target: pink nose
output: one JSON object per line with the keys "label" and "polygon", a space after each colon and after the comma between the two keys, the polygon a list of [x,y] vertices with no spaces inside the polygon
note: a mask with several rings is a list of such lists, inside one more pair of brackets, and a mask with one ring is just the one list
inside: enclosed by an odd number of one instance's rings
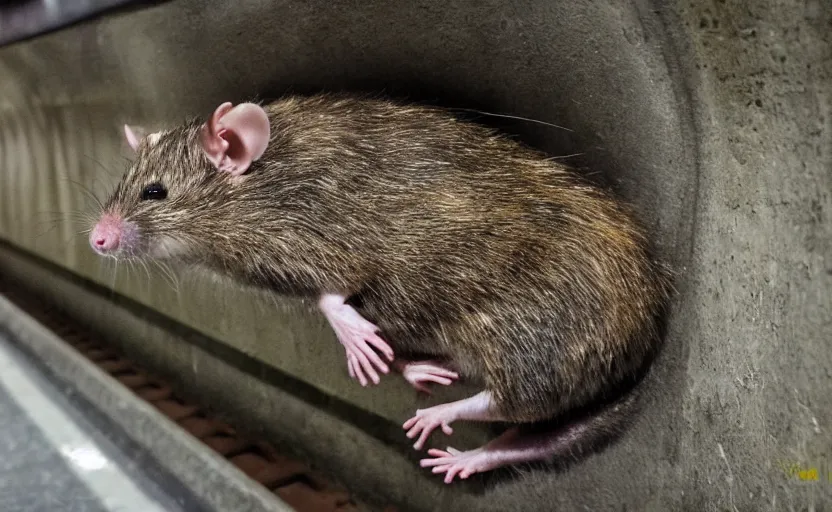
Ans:
{"label": "pink nose", "polygon": [[101,253],[108,253],[114,251],[118,248],[121,241],[123,228],[123,220],[118,216],[105,213],[93,229],[90,235],[90,243],[93,249]]}

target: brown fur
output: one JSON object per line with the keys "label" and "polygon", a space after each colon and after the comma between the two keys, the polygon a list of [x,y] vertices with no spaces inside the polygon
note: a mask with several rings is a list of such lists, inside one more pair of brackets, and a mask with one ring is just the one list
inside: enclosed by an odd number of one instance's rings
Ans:
{"label": "brown fur", "polygon": [[[142,243],[132,255],[141,256],[155,244],[177,249],[168,252],[257,286],[292,295],[315,296],[323,292],[348,292],[360,301],[360,312],[381,327],[384,336],[398,353],[419,352],[448,357],[469,377],[482,379],[505,417],[516,422],[540,421],[584,405],[613,390],[636,371],[658,343],[656,318],[668,296],[669,272],[649,258],[646,238],[627,208],[602,191],[583,182],[569,169],[484,127],[458,120],[442,110],[353,97],[321,95],[306,98],[290,97],[267,106],[273,130],[268,150],[238,182],[215,170],[198,146],[199,119],[164,133],[154,145],[144,141],[131,168],[106,206],[135,223]],[[167,200],[139,202],[142,187],[158,179],[170,190]]]}

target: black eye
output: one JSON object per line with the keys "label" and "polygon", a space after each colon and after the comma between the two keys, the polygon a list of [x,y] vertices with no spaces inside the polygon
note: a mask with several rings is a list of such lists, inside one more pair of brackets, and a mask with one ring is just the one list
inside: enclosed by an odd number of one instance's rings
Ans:
{"label": "black eye", "polygon": [[159,200],[167,198],[167,191],[165,187],[160,183],[152,183],[144,188],[142,192],[142,200]]}

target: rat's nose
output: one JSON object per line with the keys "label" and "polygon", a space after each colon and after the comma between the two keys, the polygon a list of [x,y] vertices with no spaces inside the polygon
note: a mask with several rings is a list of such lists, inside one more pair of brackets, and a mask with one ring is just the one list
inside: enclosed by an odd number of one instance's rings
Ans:
{"label": "rat's nose", "polygon": [[119,217],[112,215],[104,215],[99,221],[93,229],[90,235],[90,243],[93,249],[100,253],[108,253],[117,250],[121,241],[122,229],[122,221]]}
{"label": "rat's nose", "polygon": [[118,244],[118,240],[115,236],[109,235],[98,235],[95,239],[95,247],[101,250],[107,251],[116,248]]}

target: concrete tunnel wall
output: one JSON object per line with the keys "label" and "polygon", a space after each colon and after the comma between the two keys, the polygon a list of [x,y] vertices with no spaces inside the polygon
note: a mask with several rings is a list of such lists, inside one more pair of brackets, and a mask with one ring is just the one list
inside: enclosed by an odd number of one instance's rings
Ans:
{"label": "concrete tunnel wall", "polygon": [[[0,235],[7,243],[0,253],[0,269],[50,296],[194,392],[210,396],[219,409],[249,417],[278,441],[299,443],[315,462],[366,491],[417,509],[541,510],[545,502],[564,510],[802,510],[832,502],[832,481],[802,482],[788,476],[782,468],[832,466],[830,350],[832,262],[830,123],[831,7],[821,1],[778,1],[741,6],[717,0],[696,2],[584,1],[352,3],[284,1],[225,4],[177,0],[143,8],[117,12],[44,36],[0,48]],[[130,156],[119,127],[125,122],[159,128],[192,115],[207,115],[218,103],[325,89],[367,91],[548,121],[568,129],[482,117],[555,156],[562,156],[633,203],[653,235],[657,252],[679,271],[678,290],[667,323],[666,347],[644,385],[648,397],[643,415],[617,444],[562,473],[535,471],[482,490],[473,485],[446,488],[416,466],[405,437],[394,430],[416,408],[472,393],[464,384],[419,401],[397,376],[387,376],[377,388],[364,389],[348,379],[341,349],[321,318],[288,301],[266,297],[191,273],[179,275],[173,287],[163,274],[106,264],[89,251],[74,214],[95,211],[82,187],[106,196]],[[340,404],[341,414],[300,412],[293,389],[281,390],[280,382],[300,382]],[[487,427],[469,426],[454,434],[455,447],[475,446],[493,435]],[[243,355],[263,365],[243,372],[224,367],[221,360]],[[213,345],[194,349],[194,333],[171,325],[168,318],[205,336]],[[274,367],[289,380],[265,382],[256,375]],[[292,411],[306,419],[301,432],[290,432]],[[52,263],[41,265],[19,249]]]}

